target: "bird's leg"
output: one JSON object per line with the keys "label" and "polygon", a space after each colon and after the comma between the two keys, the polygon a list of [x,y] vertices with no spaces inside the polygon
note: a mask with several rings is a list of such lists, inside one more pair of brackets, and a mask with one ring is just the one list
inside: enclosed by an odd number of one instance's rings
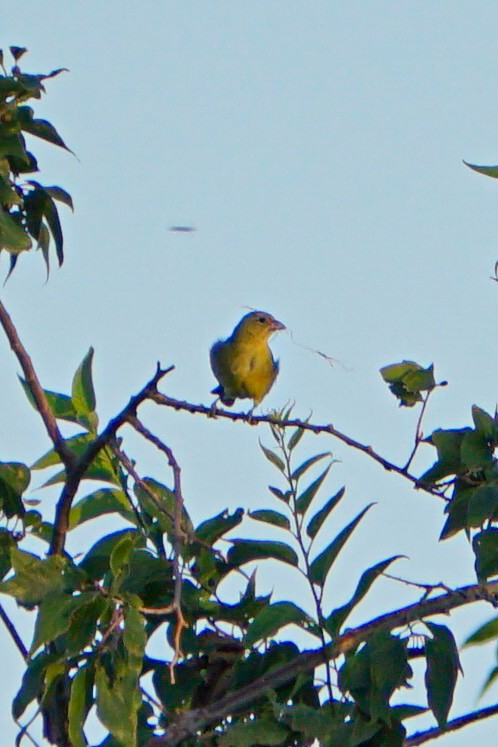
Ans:
{"label": "bird's leg", "polygon": [[247,412],[246,417],[247,415],[247,423],[250,425],[256,425],[256,421],[253,416],[254,410],[256,409],[257,405],[258,404],[254,403],[251,409]]}
{"label": "bird's leg", "polygon": [[216,404],[221,400],[220,396],[218,396],[211,405],[209,413],[208,412],[208,417],[212,418],[216,418],[217,412]]}

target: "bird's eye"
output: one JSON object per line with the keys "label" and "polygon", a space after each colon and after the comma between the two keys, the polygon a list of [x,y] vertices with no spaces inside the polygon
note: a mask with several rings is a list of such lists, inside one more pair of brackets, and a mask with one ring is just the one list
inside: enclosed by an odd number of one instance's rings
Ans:
{"label": "bird's eye", "polygon": [[263,324],[267,322],[266,317],[261,316],[259,317],[258,318],[258,322],[262,323]]}

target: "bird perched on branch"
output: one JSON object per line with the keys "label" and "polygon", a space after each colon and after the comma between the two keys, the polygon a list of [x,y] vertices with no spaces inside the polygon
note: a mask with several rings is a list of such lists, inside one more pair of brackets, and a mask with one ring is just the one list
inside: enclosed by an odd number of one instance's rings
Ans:
{"label": "bird perched on branch", "polygon": [[229,338],[217,341],[212,347],[210,353],[211,368],[220,385],[210,392],[219,396],[213,404],[213,412],[218,399],[229,408],[234,404],[235,399],[252,399],[254,404],[251,412],[263,399],[273,385],[279,370],[279,363],[274,359],[268,343],[270,336],[275,332],[286,328],[269,313],[259,311],[254,311],[245,315],[237,325]]}

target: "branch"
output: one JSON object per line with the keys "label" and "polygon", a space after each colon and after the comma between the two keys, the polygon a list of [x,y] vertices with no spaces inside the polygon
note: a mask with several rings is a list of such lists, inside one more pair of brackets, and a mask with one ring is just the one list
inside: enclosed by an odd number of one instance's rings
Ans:
{"label": "branch", "polygon": [[175,510],[173,520],[173,572],[175,580],[174,598],[172,606],[176,613],[177,624],[174,636],[174,656],[170,666],[171,683],[175,685],[175,674],[174,669],[182,653],[180,646],[181,635],[183,628],[187,627],[182,611],[182,574],[180,563],[184,540],[184,533],[182,529],[182,520],[184,505],[181,484],[181,470],[171,448],[164,443],[141,423],[136,416],[129,414],[128,421],[133,428],[165,455],[173,472],[175,503]]}
{"label": "branch", "polygon": [[129,402],[118,415],[111,419],[105,429],[89,444],[84,452],[68,473],[66,481],[57,504],[51,544],[49,555],[63,554],[66,536],[69,528],[69,516],[72,502],[86,471],[99,452],[113,440],[119,428],[127,422],[130,415],[134,415],[139,405],[146,399],[152,399],[152,395],[157,392],[157,385],[162,378],[173,370],[174,366],[162,370],[158,363],[156,372],[152,378]]}
{"label": "branch", "polygon": [[443,727],[435,727],[422,732],[418,732],[405,739],[402,747],[415,747],[424,743],[440,737],[444,734],[460,729],[468,725],[498,714],[498,705],[493,705],[461,716],[450,721]]}
{"label": "branch", "polygon": [[273,690],[294,680],[299,674],[310,671],[323,664],[324,653],[328,659],[334,659],[355,649],[374,634],[381,631],[390,631],[416,621],[439,614],[445,614],[462,606],[478,601],[487,601],[498,607],[498,580],[485,584],[477,584],[460,588],[432,599],[416,603],[383,615],[339,636],[324,649],[304,651],[291,662],[272,669],[249,684],[225,696],[216,702],[203,708],[196,709],[179,716],[176,722],[172,723],[163,736],[151,738],[145,747],[163,747],[176,745],[211,724],[216,723],[260,698],[269,690]]}
{"label": "branch", "polygon": [[49,437],[66,470],[74,464],[75,456],[67,446],[48,403],[45,393],[41,385],[30,358],[20,339],[16,329],[5,307],[0,300],[0,323],[4,330],[11,348],[19,362],[39,413],[42,419]]}
{"label": "branch", "polygon": [[4,609],[2,605],[0,605],[0,617],[5,625],[15,644],[18,650],[24,659],[26,662],[28,658],[28,651],[18,633],[14,625],[8,616]]}
{"label": "branch", "polygon": [[417,477],[409,472],[406,467],[401,467],[391,462],[379,454],[370,446],[362,443],[350,437],[338,430],[331,424],[314,424],[298,419],[281,419],[274,415],[256,416],[246,413],[238,413],[226,411],[175,399],[156,391],[152,394],[151,399],[157,404],[179,410],[187,411],[193,414],[201,414],[210,417],[220,417],[234,421],[240,421],[255,425],[262,423],[284,427],[296,427],[317,434],[324,433],[330,435],[351,447],[364,453],[382,466],[385,470],[397,473],[414,484],[415,488],[436,496],[446,501],[447,500],[441,491],[419,481]]}

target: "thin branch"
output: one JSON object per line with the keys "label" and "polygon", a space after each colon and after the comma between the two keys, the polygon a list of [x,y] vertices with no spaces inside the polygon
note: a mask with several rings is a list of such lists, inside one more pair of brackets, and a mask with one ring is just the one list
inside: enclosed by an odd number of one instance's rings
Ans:
{"label": "thin branch", "polygon": [[331,424],[314,424],[298,419],[281,419],[273,415],[261,416],[255,416],[249,413],[239,413],[226,411],[175,399],[159,392],[155,392],[151,395],[151,399],[160,405],[172,408],[178,411],[186,411],[192,414],[200,414],[210,417],[220,417],[234,421],[246,422],[252,425],[266,423],[277,426],[299,428],[317,434],[328,434],[341,441],[349,446],[366,454],[372,459],[381,465],[384,469],[398,474],[414,484],[415,488],[436,496],[446,501],[448,500],[441,491],[426,484],[420,482],[418,478],[405,469],[383,457],[370,446],[362,443],[350,437],[338,430]]}
{"label": "thin branch", "polygon": [[129,402],[118,415],[111,419],[106,427],[88,446],[76,463],[68,473],[66,482],[57,503],[54,526],[49,554],[54,555],[63,554],[66,536],[69,528],[69,516],[72,502],[86,471],[101,450],[107,446],[114,438],[119,428],[127,422],[129,416],[136,413],[138,406],[157,392],[157,385],[162,378],[173,370],[174,366],[162,370],[158,363],[156,372],[152,378]]}
{"label": "thin branch", "polygon": [[173,659],[170,665],[170,673],[172,684],[175,684],[175,674],[174,669],[179,659],[182,655],[180,644],[182,631],[187,625],[182,612],[182,583],[181,556],[185,537],[182,527],[182,519],[184,508],[184,503],[181,484],[181,470],[171,448],[163,442],[142,424],[134,414],[128,415],[128,421],[133,428],[165,455],[173,472],[175,503],[175,509],[173,523],[173,571],[175,582],[173,605],[177,618],[177,624],[174,637],[175,646]]}
{"label": "thin branch", "polygon": [[[268,690],[275,689],[295,679],[299,674],[310,671],[323,664],[324,648],[304,651],[289,663],[276,667],[242,688],[228,694],[216,702],[203,708],[195,709],[179,716],[176,722],[171,725],[163,736],[151,738],[145,747],[165,747],[179,744],[185,739],[211,724],[216,723],[243,708],[264,695]],[[440,614],[447,614],[453,610],[476,601],[487,601],[498,607],[498,581],[485,584],[478,584],[460,588],[432,599],[416,603],[383,615],[339,636],[326,647],[325,652],[329,659],[334,659],[355,649],[374,634],[381,631],[390,631],[407,625],[412,622]]]}
{"label": "thin branch", "polygon": [[416,426],[415,433],[414,445],[406,464],[403,468],[404,472],[408,471],[418,449],[423,437],[421,430],[422,423],[430,396],[434,389],[430,389],[432,390],[428,390],[423,402],[419,415]]}
{"label": "thin branch", "polygon": [[403,747],[415,747],[437,738],[445,734],[462,728],[471,724],[498,714],[498,705],[493,705],[464,715],[456,718],[450,721],[443,727],[435,727],[422,732],[418,732],[406,738],[403,743]]}
{"label": "thin branch", "polygon": [[66,444],[52,412],[31,360],[4,305],[0,302],[0,323],[3,328],[12,349],[21,367],[39,413],[42,419],[49,437],[53,444],[54,448],[67,470],[75,463],[75,457]]}
{"label": "thin branch", "polygon": [[8,631],[14,642],[17,648],[24,659],[27,660],[28,656],[28,651],[20,637],[14,625],[8,616],[4,609],[0,603],[0,617]]}

